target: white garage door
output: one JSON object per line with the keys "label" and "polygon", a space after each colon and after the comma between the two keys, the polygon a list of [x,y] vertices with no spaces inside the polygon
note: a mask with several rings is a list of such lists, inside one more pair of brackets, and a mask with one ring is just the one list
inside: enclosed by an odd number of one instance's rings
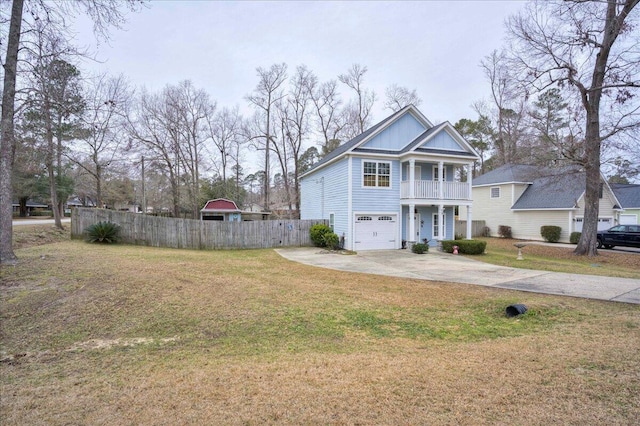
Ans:
{"label": "white garage door", "polygon": [[620,225],[638,224],[638,219],[637,215],[633,214],[621,214],[620,217]]}
{"label": "white garage door", "polygon": [[393,249],[397,248],[396,244],[398,228],[397,215],[371,214],[359,214],[355,216],[354,239],[354,250],[372,250]]}
{"label": "white garage door", "polygon": [[[598,228],[597,226],[598,231],[606,230],[614,226],[613,219],[613,218],[606,217],[604,218],[598,218]],[[583,217],[579,217],[576,220],[575,232],[582,232],[583,222],[584,221]]]}

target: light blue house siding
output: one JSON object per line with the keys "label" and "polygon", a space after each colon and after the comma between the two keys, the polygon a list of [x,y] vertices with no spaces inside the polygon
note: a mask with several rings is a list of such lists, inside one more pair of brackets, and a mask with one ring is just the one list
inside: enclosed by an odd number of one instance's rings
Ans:
{"label": "light blue house siding", "polygon": [[[438,210],[437,206],[416,206],[417,211],[420,216],[421,223],[416,231],[420,233],[416,237],[416,241],[422,242],[425,239],[429,240],[429,246],[437,246],[437,242],[433,234],[433,217],[435,213],[436,215]],[[445,217],[445,239],[449,240],[454,238],[455,219],[454,212],[454,207],[445,207],[444,211]],[[408,226],[407,218],[409,211],[407,206],[402,206],[402,239],[406,241],[408,236],[407,233]]]}
{"label": "light blue house siding", "polygon": [[[400,181],[397,177],[400,172],[399,160],[388,160],[377,158],[352,158],[352,164],[353,212],[358,212],[369,211],[379,213],[387,212],[392,213],[399,213]],[[363,161],[389,161],[391,164],[391,188],[379,188],[363,187]]]}
{"label": "light blue house siding", "polygon": [[[433,170],[439,166],[433,163],[417,162],[415,164],[416,170],[419,166],[420,170],[420,176],[416,175],[414,179],[421,180],[433,180]],[[449,165],[445,165],[445,181],[454,181],[454,169]],[[409,180],[409,165],[405,162],[402,168],[402,180],[405,181]]]}
{"label": "light blue house siding", "polygon": [[441,149],[465,152],[466,150],[462,147],[445,131],[441,131],[435,135],[426,143],[422,145],[422,147],[429,148],[437,148]]}
{"label": "light blue house siding", "polygon": [[412,141],[427,129],[410,114],[405,114],[391,126],[387,128],[377,135],[362,147],[367,148],[390,150],[401,150],[407,143],[407,141]]}
{"label": "light blue house siding", "polygon": [[334,231],[338,236],[347,235],[348,229],[348,219],[345,207],[348,201],[348,182],[346,178],[348,171],[348,160],[345,158],[318,171],[312,175],[303,177],[300,182],[301,188],[301,193],[305,195],[301,199],[300,211],[301,219],[330,219],[330,214],[334,213]]}

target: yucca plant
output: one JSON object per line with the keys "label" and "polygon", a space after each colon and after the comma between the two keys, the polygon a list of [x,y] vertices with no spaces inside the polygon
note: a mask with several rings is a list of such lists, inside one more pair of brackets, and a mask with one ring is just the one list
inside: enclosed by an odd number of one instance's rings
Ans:
{"label": "yucca plant", "polygon": [[101,243],[108,244],[115,243],[119,241],[119,236],[120,228],[117,224],[110,222],[105,222],[101,221],[89,226],[85,229],[86,239],[88,242],[95,243]]}

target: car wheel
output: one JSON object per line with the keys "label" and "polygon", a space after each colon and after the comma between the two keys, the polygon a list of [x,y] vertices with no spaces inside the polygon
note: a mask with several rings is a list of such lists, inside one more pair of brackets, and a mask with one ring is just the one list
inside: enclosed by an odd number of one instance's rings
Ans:
{"label": "car wheel", "polygon": [[601,239],[597,239],[597,248],[599,249],[603,248],[602,240]]}

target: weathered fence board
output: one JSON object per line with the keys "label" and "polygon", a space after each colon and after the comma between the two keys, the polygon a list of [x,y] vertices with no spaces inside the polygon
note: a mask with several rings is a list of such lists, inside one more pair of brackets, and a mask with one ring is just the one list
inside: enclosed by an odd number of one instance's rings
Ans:
{"label": "weathered fence board", "polygon": [[120,235],[123,243],[159,247],[201,249],[235,249],[268,248],[292,246],[313,246],[309,235],[310,227],[317,223],[328,224],[327,220],[277,220],[234,222],[206,221],[187,219],[178,219],[101,209],[85,208],[77,208],[73,210],[71,221],[71,238],[82,238],[84,231],[87,227],[100,221],[106,221],[118,224],[121,228]]}
{"label": "weathered fence board", "polygon": [[[479,237],[483,235],[483,231],[485,226],[485,220],[472,220],[472,237]],[[466,236],[466,221],[456,220],[455,223],[455,234],[458,235]]]}

